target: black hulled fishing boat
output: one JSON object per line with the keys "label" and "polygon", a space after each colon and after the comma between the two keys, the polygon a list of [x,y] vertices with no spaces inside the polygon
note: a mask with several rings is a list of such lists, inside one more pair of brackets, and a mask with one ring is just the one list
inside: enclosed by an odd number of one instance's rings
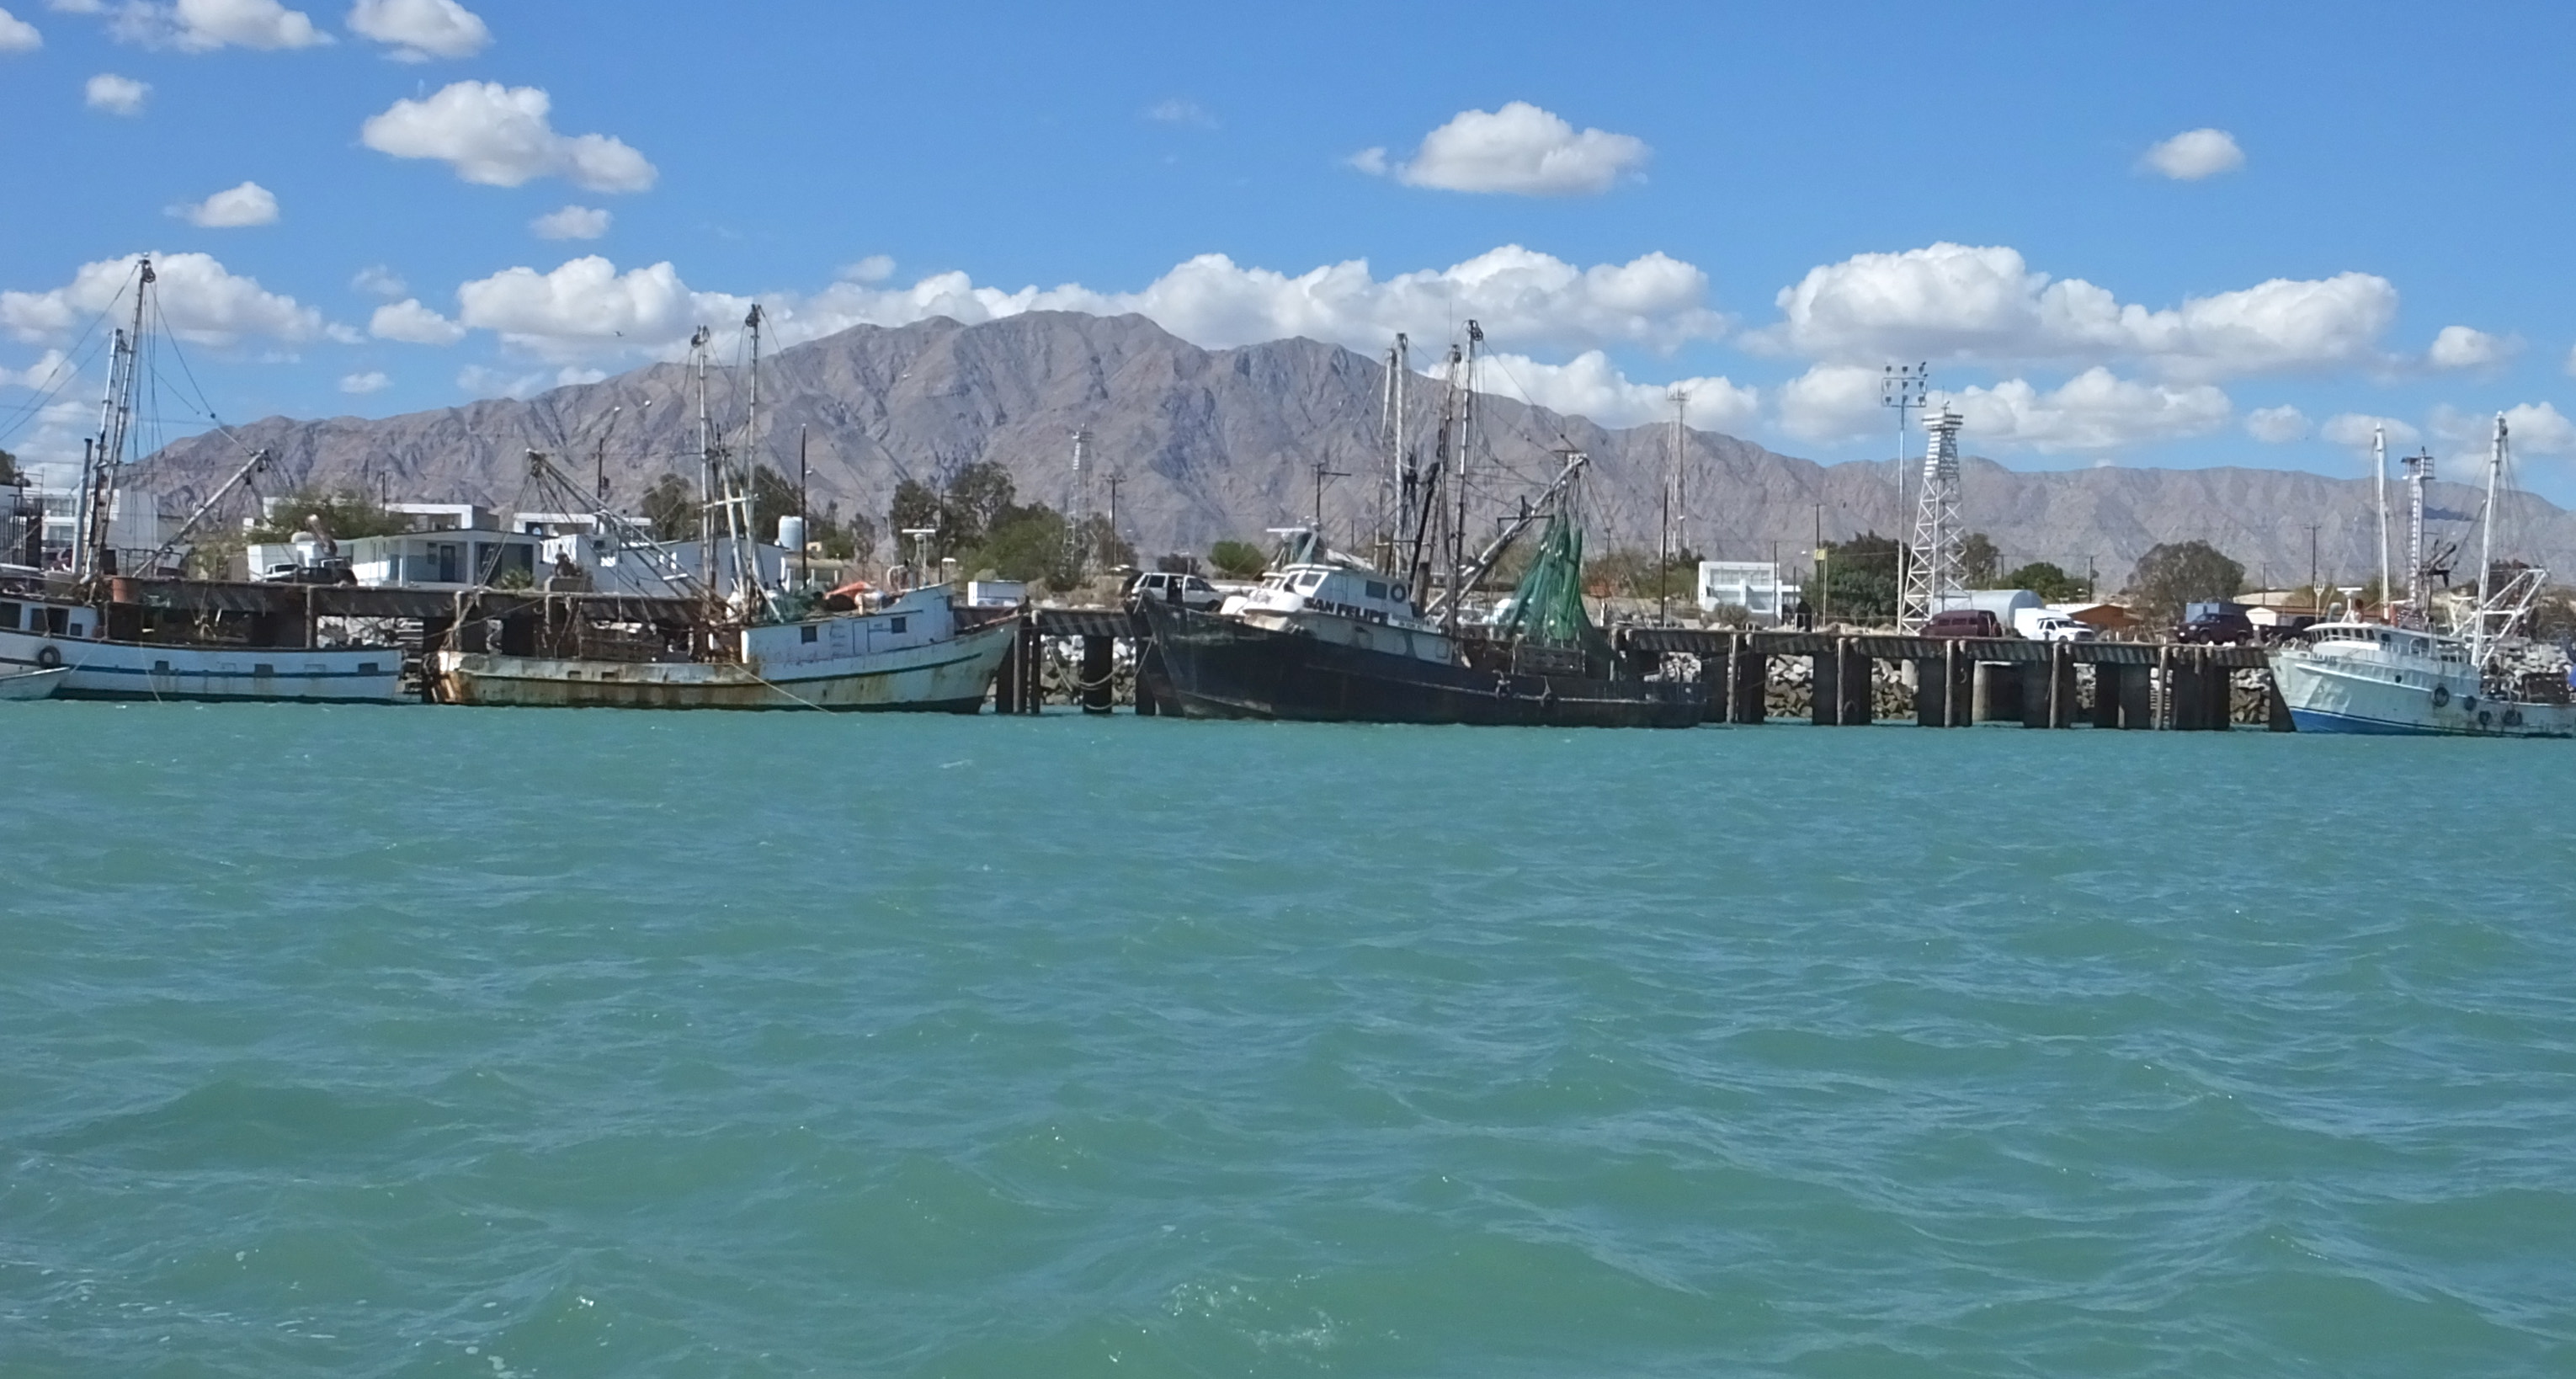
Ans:
{"label": "black hulled fishing boat", "polygon": [[[1408,575],[1392,576],[1328,546],[1312,528],[1290,533],[1289,550],[1256,589],[1211,612],[1160,601],[1143,604],[1166,686],[1164,706],[1188,717],[1507,726],[1690,727],[1703,720],[1706,689],[1697,678],[1635,673],[1623,666],[1584,608],[1581,585],[1583,540],[1569,510],[1588,457],[1569,449],[1562,471],[1535,503],[1525,503],[1490,544],[1470,555],[1462,539],[1471,518],[1461,476],[1472,419],[1473,386],[1460,387],[1462,355],[1451,350],[1450,393],[1435,461],[1423,474],[1404,466],[1400,532]],[[1469,618],[1464,599],[1519,537],[1542,528],[1530,563],[1511,596],[1485,617]],[[1446,588],[1424,603],[1414,597],[1432,583],[1431,566],[1446,549]],[[1468,369],[1481,333],[1469,322]]]}

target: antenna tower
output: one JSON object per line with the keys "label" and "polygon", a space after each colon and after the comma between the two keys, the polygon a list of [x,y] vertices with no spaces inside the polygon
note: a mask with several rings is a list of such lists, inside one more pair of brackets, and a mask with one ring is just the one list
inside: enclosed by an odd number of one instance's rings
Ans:
{"label": "antenna tower", "polygon": [[1908,633],[1920,631],[1934,613],[1961,602],[1965,593],[1960,512],[1960,466],[1957,438],[1964,420],[1946,405],[1926,415],[1927,444],[1910,558],[1901,572],[1900,629]]}

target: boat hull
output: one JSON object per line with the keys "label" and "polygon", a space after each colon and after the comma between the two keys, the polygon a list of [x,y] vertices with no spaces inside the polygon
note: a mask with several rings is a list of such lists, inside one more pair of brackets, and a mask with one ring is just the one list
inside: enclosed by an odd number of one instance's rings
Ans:
{"label": "boat hull", "polygon": [[183,645],[105,641],[0,630],[0,672],[59,667],[64,671],[55,698],[144,701],[390,703],[400,700],[401,652],[391,647],[352,650]]}
{"label": "boat hull", "polygon": [[492,707],[979,712],[1018,631],[1015,618],[922,646],[794,665],[766,666],[756,662],[628,662],[590,659],[525,657],[449,651],[432,656],[440,702]]}
{"label": "boat hull", "polygon": [[1239,619],[1167,605],[1144,604],[1169,687],[1169,703],[1187,717],[1445,725],[1588,727],[1692,727],[1704,717],[1704,690],[1693,681],[1600,680],[1581,676],[1495,673],[1254,626]]}
{"label": "boat hull", "polygon": [[55,694],[68,674],[64,668],[0,671],[0,701],[26,702],[48,698]]}
{"label": "boat hull", "polygon": [[2576,737],[2576,706],[2481,698],[2474,677],[2437,677],[2391,671],[2374,666],[2322,664],[2315,658],[2286,653],[2274,656],[2273,677],[2297,732],[2390,736]]}

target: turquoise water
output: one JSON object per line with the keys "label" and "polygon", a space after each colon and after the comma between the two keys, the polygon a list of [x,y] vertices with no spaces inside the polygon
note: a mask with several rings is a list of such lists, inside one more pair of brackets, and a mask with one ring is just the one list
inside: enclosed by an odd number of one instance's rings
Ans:
{"label": "turquoise water", "polygon": [[2560,1375],[2576,1372],[2576,751],[2556,744],[1803,726],[1624,734],[1107,722],[36,704],[0,712],[13,785],[0,942],[0,1373],[14,1376],[863,1376]]}

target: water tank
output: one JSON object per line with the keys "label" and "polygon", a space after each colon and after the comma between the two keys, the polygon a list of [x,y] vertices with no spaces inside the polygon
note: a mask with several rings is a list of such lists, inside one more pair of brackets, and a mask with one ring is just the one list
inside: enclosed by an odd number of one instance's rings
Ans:
{"label": "water tank", "polygon": [[807,545],[806,518],[795,515],[786,515],[778,519],[778,544],[791,553],[801,553]]}

